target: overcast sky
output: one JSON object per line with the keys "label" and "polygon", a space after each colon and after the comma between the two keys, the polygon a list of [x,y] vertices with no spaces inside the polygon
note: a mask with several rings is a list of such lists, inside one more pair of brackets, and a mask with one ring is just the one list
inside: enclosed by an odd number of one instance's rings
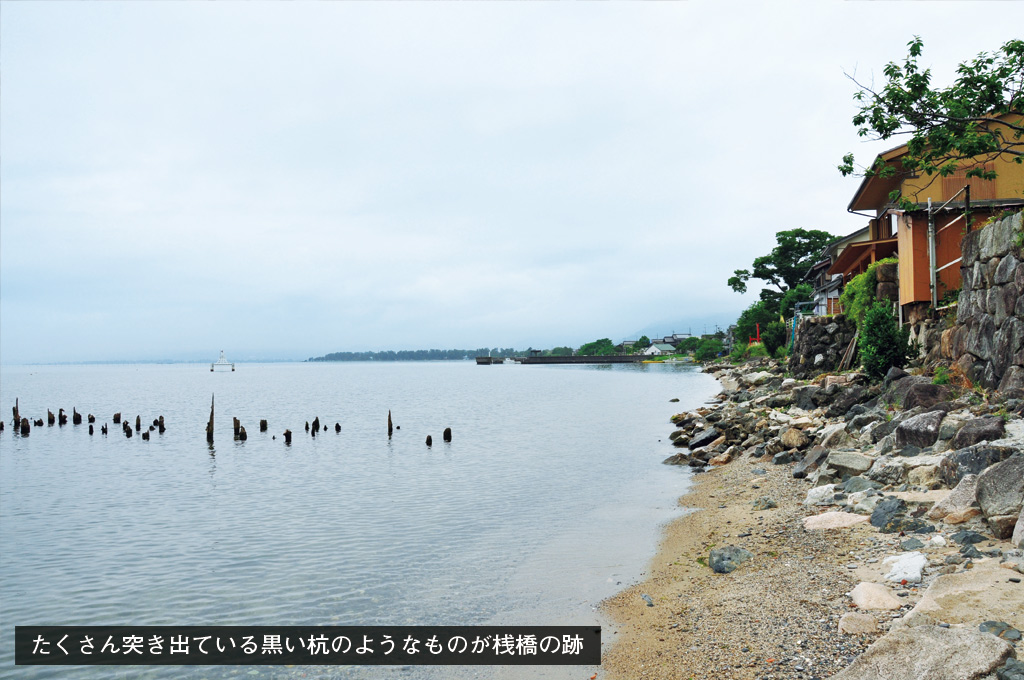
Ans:
{"label": "overcast sky", "polygon": [[214,358],[223,348],[230,359],[301,358],[344,350],[577,345],[603,336],[622,341],[638,330],[682,331],[731,322],[757,295],[736,295],[725,283],[730,274],[772,248],[776,231],[801,227],[846,234],[866,223],[845,210],[858,182],[835,171],[843,153],[854,150],[862,161],[891,144],[858,140],[852,125],[854,87],[843,71],[878,80],[885,62],[904,59],[908,40],[920,33],[938,81],[948,82],[957,63],[1021,35],[1024,5],[1011,2],[814,2],[808,4],[696,2],[618,3],[232,3],[2,2],[0,22],[0,362]]}

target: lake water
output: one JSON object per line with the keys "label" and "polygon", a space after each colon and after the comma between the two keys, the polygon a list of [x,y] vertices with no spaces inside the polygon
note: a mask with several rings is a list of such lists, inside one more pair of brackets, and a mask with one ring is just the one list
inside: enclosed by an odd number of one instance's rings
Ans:
{"label": "lake water", "polygon": [[[717,391],[717,382],[692,367],[642,364],[615,366],[477,366],[473,362],[239,364],[237,372],[210,372],[207,365],[0,366],[0,411],[6,423],[0,450],[0,676],[16,678],[83,678],[512,677],[514,669],[317,667],[14,667],[14,625],[527,625],[605,625],[595,609],[599,601],[639,578],[657,544],[659,525],[674,516],[690,473],[661,463],[670,453],[668,416],[699,405]],[[9,421],[16,396],[23,416],[46,419],[46,408],[96,414],[96,435],[88,436],[88,424],[33,428],[28,438],[15,435]],[[117,425],[100,434],[115,412],[146,424],[163,414],[167,432],[126,439]],[[206,443],[205,428],[212,394],[216,394],[216,442]],[[240,418],[249,440],[233,442],[231,417]],[[303,427],[317,416],[327,430],[312,438]],[[581,677],[580,672],[548,667],[545,677]],[[399,429],[387,438],[388,409]],[[441,442],[444,427],[454,430],[451,444]],[[290,447],[282,439],[286,427],[295,434]],[[260,418],[269,420],[269,432],[259,433]]]}

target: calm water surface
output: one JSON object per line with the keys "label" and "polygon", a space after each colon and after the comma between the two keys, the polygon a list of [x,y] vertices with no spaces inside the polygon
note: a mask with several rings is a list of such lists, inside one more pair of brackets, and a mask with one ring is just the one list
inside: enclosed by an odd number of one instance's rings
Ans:
{"label": "calm water surface", "polygon": [[[668,416],[703,402],[718,389],[715,380],[687,366],[477,366],[470,362],[240,365],[235,373],[210,371],[201,365],[0,366],[0,412],[8,427],[0,436],[0,676],[18,678],[511,677],[512,669],[193,667],[14,667],[12,646],[14,625],[57,624],[375,625],[600,624],[596,603],[639,577],[656,545],[659,524],[672,517],[689,480],[685,470],[659,464],[670,453]],[[96,435],[88,436],[88,425],[34,428],[25,439],[11,432],[11,409],[17,396],[23,416],[46,419],[46,408],[96,414]],[[148,423],[163,414],[167,433],[128,439],[113,424],[107,437],[98,431],[116,413]],[[212,394],[216,394],[216,443],[207,445],[204,428]],[[248,441],[233,442],[231,417],[246,426]],[[312,438],[303,427],[317,416],[329,429]],[[578,669],[548,669],[549,677],[582,677]],[[385,430],[389,408],[399,429],[390,441]],[[452,444],[440,441],[445,426],[454,431]],[[295,434],[291,447],[280,436],[287,427]],[[261,417],[271,423],[268,433],[258,432]]]}

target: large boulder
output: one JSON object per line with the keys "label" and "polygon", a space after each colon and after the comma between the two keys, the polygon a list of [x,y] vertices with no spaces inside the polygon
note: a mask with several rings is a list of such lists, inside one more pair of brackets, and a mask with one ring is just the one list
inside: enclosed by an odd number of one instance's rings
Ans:
{"label": "large boulder", "polygon": [[931,408],[941,402],[948,400],[951,394],[951,389],[946,385],[938,385],[930,383],[914,383],[909,388],[903,401],[903,408],[910,409],[919,406],[926,408]]}
{"label": "large boulder", "polygon": [[827,416],[834,417],[844,416],[854,405],[862,403],[869,400],[878,394],[877,392],[865,387],[858,385],[855,385],[845,388],[837,392],[832,401],[827,411]]}
{"label": "large boulder", "polygon": [[811,410],[817,408],[818,404],[815,398],[822,389],[817,385],[807,385],[794,388],[792,392],[793,401],[793,405],[804,410]]}
{"label": "large boulder", "polygon": [[969,447],[984,441],[995,441],[1002,438],[1005,432],[1005,421],[1000,417],[986,417],[969,420],[958,430],[951,440],[951,447],[955,449],[961,449]]}
{"label": "large boulder", "polygon": [[1024,454],[1018,453],[1003,461],[992,466],[979,475],[977,483],[977,496],[979,505],[989,522],[991,528],[998,538],[1009,538],[1013,531],[1014,526],[1024,504]]}
{"label": "large boulder", "polygon": [[901,406],[904,405],[908,394],[913,387],[917,385],[931,385],[931,379],[923,376],[906,376],[892,382],[886,389],[884,393],[884,399],[890,403],[895,403]]}
{"label": "large boulder", "polygon": [[828,455],[828,450],[820,446],[813,446],[804,457],[793,469],[792,474],[794,478],[801,479],[807,476],[808,472],[815,470]]}
{"label": "large boulder", "polygon": [[1008,458],[1020,449],[1010,446],[979,444],[955,451],[947,456],[940,465],[940,473],[943,483],[950,487],[955,487],[963,477],[969,474],[979,474],[989,467]]}
{"label": "large boulder", "polygon": [[898,449],[910,445],[924,448],[932,445],[937,441],[940,427],[945,411],[931,411],[910,418],[900,423],[895,430],[895,444]]}
{"label": "large boulder", "polygon": [[782,445],[788,449],[801,449],[806,447],[810,441],[806,433],[801,429],[795,427],[791,427],[782,433],[780,438]]}
{"label": "large boulder", "polygon": [[952,513],[967,510],[977,505],[977,475],[969,474],[964,476],[950,494],[944,499],[934,505],[927,515],[930,519],[940,520]]}
{"label": "large boulder", "polygon": [[834,680],[981,680],[988,677],[1013,654],[1013,647],[1007,642],[993,635],[971,629],[949,628],[927,625],[896,629],[878,640],[841,672],[833,676]]}
{"label": "large boulder", "polygon": [[849,594],[855,606],[862,610],[893,610],[900,609],[904,603],[900,599],[893,595],[889,588],[881,584],[869,582],[860,582]]}

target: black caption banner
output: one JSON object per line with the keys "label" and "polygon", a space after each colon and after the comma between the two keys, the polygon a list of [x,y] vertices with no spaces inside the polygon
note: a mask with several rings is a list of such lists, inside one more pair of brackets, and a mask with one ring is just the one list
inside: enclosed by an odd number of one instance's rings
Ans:
{"label": "black caption banner", "polygon": [[600,665],[601,627],[561,626],[279,626],[15,626],[15,665],[463,665]]}

